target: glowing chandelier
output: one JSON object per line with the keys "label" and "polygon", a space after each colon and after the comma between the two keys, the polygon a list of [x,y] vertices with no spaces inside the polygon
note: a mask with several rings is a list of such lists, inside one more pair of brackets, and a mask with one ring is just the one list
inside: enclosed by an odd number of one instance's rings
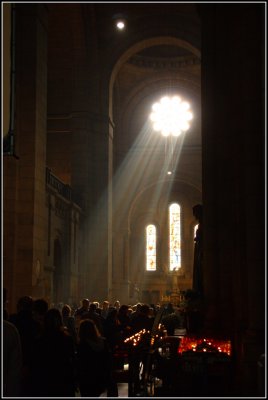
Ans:
{"label": "glowing chandelier", "polygon": [[193,116],[192,112],[191,112],[189,103],[185,102],[178,96],[168,97],[166,96],[161,98],[159,102],[153,104],[152,109],[152,113],[150,114],[150,118],[153,123],[153,127],[155,131],[160,131],[163,136],[173,136],[177,137],[182,133],[188,130],[190,126],[189,121],[192,120]]}

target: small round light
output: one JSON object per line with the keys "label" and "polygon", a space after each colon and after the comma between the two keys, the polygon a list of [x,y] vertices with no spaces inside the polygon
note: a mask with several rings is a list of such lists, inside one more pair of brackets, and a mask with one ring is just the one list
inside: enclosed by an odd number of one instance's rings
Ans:
{"label": "small round light", "polygon": [[125,23],[121,20],[117,22],[116,25],[119,30],[123,30],[125,27]]}

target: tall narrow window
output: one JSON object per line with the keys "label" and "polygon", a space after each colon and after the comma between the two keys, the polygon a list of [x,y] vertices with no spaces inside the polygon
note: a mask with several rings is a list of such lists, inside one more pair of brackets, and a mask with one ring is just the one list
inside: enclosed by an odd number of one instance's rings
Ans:
{"label": "tall narrow window", "polygon": [[146,270],[149,271],[155,271],[156,269],[156,227],[153,225],[148,225],[146,228]]}
{"label": "tall narrow window", "polygon": [[175,203],[170,205],[169,210],[169,222],[170,236],[169,240],[170,252],[170,271],[178,270],[181,266],[181,219],[180,206]]}

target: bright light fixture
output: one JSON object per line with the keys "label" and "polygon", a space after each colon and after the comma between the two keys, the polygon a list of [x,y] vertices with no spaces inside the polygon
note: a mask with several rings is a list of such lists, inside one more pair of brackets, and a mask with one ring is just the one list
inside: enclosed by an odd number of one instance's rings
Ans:
{"label": "bright light fixture", "polygon": [[168,135],[179,136],[183,132],[188,130],[190,126],[189,121],[192,120],[193,116],[192,112],[191,112],[189,103],[185,102],[178,96],[169,97],[165,96],[158,102],[152,105],[152,113],[150,114],[150,118],[153,123],[153,128],[157,131],[161,131],[163,136],[170,136]]}
{"label": "bright light fixture", "polygon": [[116,25],[119,30],[123,30],[125,28],[125,24],[122,20],[118,20],[120,21],[117,21]]}

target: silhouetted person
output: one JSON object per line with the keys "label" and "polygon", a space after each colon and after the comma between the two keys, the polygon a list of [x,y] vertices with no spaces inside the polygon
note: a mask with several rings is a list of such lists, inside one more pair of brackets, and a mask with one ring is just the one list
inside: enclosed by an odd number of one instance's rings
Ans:
{"label": "silhouetted person", "polygon": [[4,397],[18,397],[22,394],[21,390],[22,378],[22,360],[23,362],[21,343],[19,333],[16,327],[11,323],[5,320],[3,322],[3,393]]}
{"label": "silhouetted person", "polygon": [[142,305],[141,303],[137,303],[133,308],[134,310],[130,316],[131,321],[132,321],[139,315],[140,311],[140,309]]}
{"label": "silhouetted person", "polygon": [[108,315],[109,309],[109,305],[110,305],[109,301],[105,300],[102,304],[101,315],[105,320]]}
{"label": "silhouetted person", "polygon": [[97,311],[97,306],[95,302],[94,302],[89,305],[89,310],[87,314],[86,315],[86,319],[90,319],[94,321],[98,330],[102,336],[104,334],[103,327],[104,323],[104,319]]}
{"label": "silhouetted person", "polygon": [[48,303],[45,299],[39,298],[41,299],[38,299],[34,300],[32,310],[33,308],[33,316],[34,320],[39,324],[40,333],[42,331],[44,326],[44,322],[45,316],[49,308]]}
{"label": "silhouetted person", "polygon": [[113,308],[114,306],[117,310],[118,311],[119,311],[120,305],[121,305],[119,300],[116,300],[113,305]]}
{"label": "silhouetted person", "polygon": [[35,341],[31,364],[31,371],[32,391],[31,395],[34,397],[75,397],[75,388],[74,365],[75,360],[74,343],[72,338],[64,329],[61,313],[58,309],[53,308],[48,310],[44,318],[44,330],[41,336]]}
{"label": "silhouetted person", "polygon": [[85,297],[82,301],[82,306],[75,310],[74,317],[80,320],[87,318],[87,314],[89,310],[89,305],[90,303],[88,299],[86,298]]}
{"label": "silhouetted person", "polygon": [[115,351],[115,349],[123,344],[123,336],[121,332],[121,327],[118,318],[118,312],[116,308],[112,307],[111,307],[107,316],[104,323],[104,335],[107,340],[112,351]]}
{"label": "silhouetted person", "polygon": [[118,313],[118,318],[120,325],[120,329],[123,336],[125,338],[130,335],[130,325],[131,321],[129,315],[129,306],[124,304],[120,306]]}
{"label": "silhouetted person", "polygon": [[163,312],[163,316],[164,316],[174,313],[174,309],[172,303],[168,303],[165,307]]}
{"label": "silhouetted person", "polygon": [[20,335],[22,347],[24,364],[27,363],[28,357],[29,359],[29,354],[30,348],[32,344],[32,340],[37,336],[40,330],[38,322],[34,320],[33,315],[33,304],[34,302],[31,296],[23,296],[18,300],[17,305],[17,312],[9,316],[9,321],[15,325]]}
{"label": "silhouetted person", "polygon": [[203,294],[203,273],[202,269],[203,239],[203,209],[202,205],[198,204],[193,207],[193,214],[198,222],[198,226],[194,240],[195,244],[194,249],[194,255],[193,276],[193,290],[197,293],[201,295]]}
{"label": "silhouetted person", "polygon": [[154,319],[155,318],[150,317],[150,309],[149,305],[145,304],[144,304],[140,307],[140,311],[139,314],[135,319],[131,321],[132,331],[132,333],[136,333],[144,329],[148,331],[151,331],[153,325]]}
{"label": "silhouetted person", "polygon": [[67,304],[66,304],[62,307],[61,314],[62,312],[63,323],[65,328],[72,337],[76,346],[77,343],[77,333],[75,323],[75,318],[71,314],[72,311],[70,306]]}
{"label": "silhouetted person", "polygon": [[79,329],[79,341],[77,349],[77,368],[78,380],[80,391],[82,397],[98,397],[110,386],[112,369],[111,364],[111,356],[106,339],[101,336],[94,322],[90,319],[86,319],[81,321]]}
{"label": "silhouetted person", "polygon": [[22,379],[21,392],[22,396],[27,396],[29,392],[30,379],[29,372],[29,364],[31,357],[33,343],[36,338],[40,333],[41,329],[40,324],[33,317],[33,306],[34,302],[31,296],[23,296],[18,300],[17,305],[17,312],[9,316],[9,321],[15,325],[19,333],[21,343],[23,360]]}
{"label": "silhouetted person", "polygon": [[175,311],[169,314],[163,316],[161,323],[164,325],[167,331],[168,336],[173,336],[176,328],[180,328],[182,326],[183,322],[182,316],[178,310],[175,310]]}

